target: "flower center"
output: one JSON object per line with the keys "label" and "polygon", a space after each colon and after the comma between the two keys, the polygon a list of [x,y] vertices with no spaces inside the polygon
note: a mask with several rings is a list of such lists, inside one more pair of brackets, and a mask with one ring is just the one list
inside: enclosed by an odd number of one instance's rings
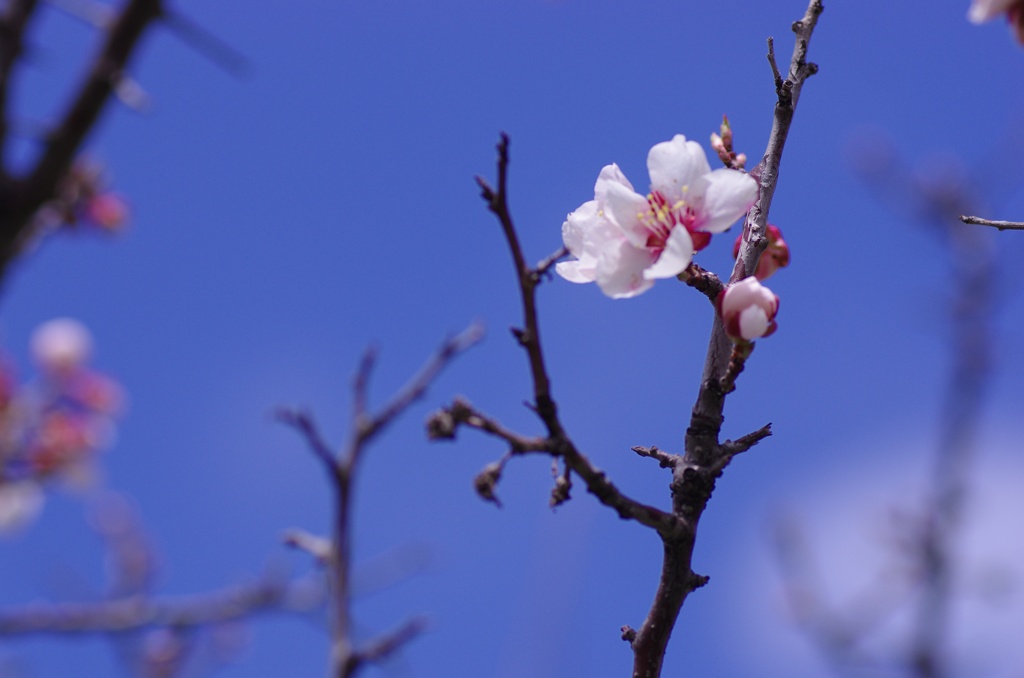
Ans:
{"label": "flower center", "polygon": [[653,191],[646,196],[649,206],[648,212],[638,215],[648,232],[647,247],[659,253],[665,248],[666,242],[674,228],[680,225],[686,228],[692,235],[706,235],[702,245],[695,249],[702,249],[710,239],[710,234],[703,234],[696,231],[696,215],[685,199],[670,203],[666,197],[658,191]]}

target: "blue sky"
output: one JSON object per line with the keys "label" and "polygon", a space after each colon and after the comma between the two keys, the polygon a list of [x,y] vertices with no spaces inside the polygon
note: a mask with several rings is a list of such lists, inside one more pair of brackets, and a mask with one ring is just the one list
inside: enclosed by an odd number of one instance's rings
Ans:
{"label": "blue sky", "polygon": [[[456,444],[427,444],[421,425],[428,412],[458,394],[524,433],[541,430],[521,403],[529,394],[525,359],[505,331],[519,319],[510,258],[472,179],[491,175],[499,131],[512,135],[511,204],[528,256],[536,261],[558,248],[564,215],[590,198],[599,168],[614,161],[641,187],[648,148],[680,132],[703,143],[727,113],[740,151],[760,158],[771,122],[774,92],[764,50],[769,34],[788,60],[791,23],[805,11],[803,2],[680,3],[663,0],[474,0],[278,3],[178,2],[181,11],[244,54],[251,64],[243,78],[231,76],[164,29],[150,35],[131,70],[156,104],[146,116],[115,106],[108,111],[88,146],[133,205],[133,225],[122,238],[54,237],[22,262],[3,290],[2,333],[5,346],[23,365],[31,329],[51,317],[73,315],[93,329],[100,367],[123,381],[132,403],[106,464],[109,485],[133,495],[163,558],[163,592],[184,593],[213,589],[276,564],[305,572],[308,560],[279,545],[285,528],[327,529],[329,493],[320,469],[294,434],[270,420],[276,405],[306,405],[337,442],[346,430],[351,373],[368,342],[382,350],[371,394],[380,404],[448,334],[480,318],[490,330],[370,452],[357,491],[356,560],[371,571],[388,562],[427,562],[414,577],[359,599],[355,613],[367,638],[421,612],[432,618],[432,630],[373,676],[622,676],[632,661],[618,628],[641,623],[655,588],[661,548],[653,534],[620,521],[583,492],[554,514],[547,507],[550,472],[542,460],[516,460],[501,483],[502,511],[478,501],[470,481],[504,451],[496,442],[464,434]],[[925,177],[951,155],[980,168],[994,218],[1024,218],[1019,147],[1010,134],[1024,110],[1024,54],[1001,25],[970,26],[965,2],[873,2],[828,2],[810,51],[822,70],[806,85],[785,155],[771,216],[792,247],[793,264],[770,282],[782,300],[778,334],[760,343],[726,410],[725,436],[736,437],[771,421],[776,434],[728,469],[702,522],[694,569],[713,579],[686,603],[669,651],[666,675],[822,675],[823,669],[797,640],[766,644],[766,632],[787,633],[785,613],[749,589],[777,587],[764,527],[781,504],[821,517],[863,500],[865,521],[896,500],[848,489],[866,468],[906,468],[908,480],[933,444],[948,356],[943,314],[949,294],[948,251],[877,201],[850,168],[850,148],[880,129]],[[712,313],[706,301],[683,285],[664,282],[633,301],[611,301],[595,288],[557,280],[541,289],[541,315],[556,397],[573,438],[625,491],[666,506],[668,475],[628,449],[651,444],[679,452],[701,369]],[[85,526],[79,498],[56,494],[31,532],[0,544],[1,602],[84,597],[102,585],[102,553]],[[992,234],[1004,256],[1007,294],[998,325],[998,370],[985,423],[987,455],[1013,468],[1019,446],[1024,302],[1015,268],[1024,240],[1012,233]],[[29,121],[51,120],[93,37],[87,26],[45,9],[33,66],[19,82],[19,106]],[[251,648],[222,676],[322,675],[327,649],[321,623],[273,617],[251,625]],[[39,640],[7,644],[2,652],[49,678],[88,667],[87,675],[113,675],[115,660],[105,643]],[[735,229],[699,255],[698,262],[725,275]],[[820,525],[822,548],[835,541],[835,525]]]}

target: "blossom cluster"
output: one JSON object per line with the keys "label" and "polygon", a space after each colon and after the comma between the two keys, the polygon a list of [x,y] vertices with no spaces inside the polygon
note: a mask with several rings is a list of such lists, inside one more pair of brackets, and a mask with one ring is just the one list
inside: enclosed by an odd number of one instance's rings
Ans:
{"label": "blossom cluster", "polygon": [[30,522],[42,507],[44,485],[55,480],[76,484],[90,481],[94,475],[96,455],[110,443],[115,431],[114,423],[123,399],[120,386],[109,377],[89,367],[93,340],[87,329],[76,321],[60,317],[36,328],[30,343],[31,353],[38,369],[38,377],[20,386],[9,360],[0,361],[0,530],[10,530]]}
{"label": "blossom cluster", "polygon": [[725,231],[753,205],[758,195],[758,183],[744,172],[732,169],[711,170],[702,146],[677,134],[672,140],[656,144],[648,154],[647,165],[651,180],[649,193],[643,195],[637,192],[616,164],[610,164],[602,169],[595,185],[595,197],[568,215],[562,229],[564,245],[576,260],[559,263],[555,270],[567,280],[579,283],[595,282],[606,295],[615,298],[633,297],[649,289],[657,279],[676,277],[688,267],[695,253],[708,245],[713,234]]}
{"label": "blossom cluster", "polygon": [[[731,130],[726,119],[721,128],[723,136],[712,135],[712,145],[728,168],[712,171],[700,145],[680,135],[651,147],[647,162],[651,181],[649,194],[639,195],[616,164],[604,166],[594,187],[595,197],[569,214],[562,228],[563,243],[574,259],[557,264],[556,271],[565,279],[578,283],[595,282],[609,298],[631,298],[651,288],[657,279],[677,277],[689,268],[694,254],[709,245],[712,235],[726,230],[757,201],[758,183],[741,169],[746,157],[733,151]],[[789,263],[789,249],[778,226],[767,225],[768,246],[759,261],[755,275],[727,286],[719,295],[715,304],[728,335],[737,343],[748,342],[775,332],[779,298],[759,283]],[[738,256],[743,235],[736,240],[732,256]]]}

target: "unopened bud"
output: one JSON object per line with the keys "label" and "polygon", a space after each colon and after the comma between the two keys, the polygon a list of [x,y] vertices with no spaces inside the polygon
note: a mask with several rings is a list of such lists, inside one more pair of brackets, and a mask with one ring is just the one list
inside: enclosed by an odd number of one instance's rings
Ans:
{"label": "unopened bud", "polygon": [[502,464],[497,461],[485,467],[474,479],[474,487],[479,496],[483,499],[494,503],[501,508],[501,503],[496,495],[495,491],[503,469]]}
{"label": "unopened bud", "polygon": [[[777,226],[769,224],[766,229],[766,236],[769,244],[758,261],[755,277],[760,281],[768,279],[779,269],[788,266],[790,261],[790,251],[788,245],[783,238],[780,230]],[[735,241],[733,251],[733,258],[738,257],[742,239],[742,233]]]}
{"label": "unopened bud", "polygon": [[738,342],[749,341],[772,334],[777,328],[775,320],[779,306],[779,298],[769,289],[761,285],[755,277],[751,276],[728,286],[719,295],[716,301],[716,306],[728,336]]}
{"label": "unopened bud", "polygon": [[723,116],[723,121],[721,125],[720,130],[722,141],[726,149],[731,150],[733,143],[733,137],[730,123],[727,116]]}
{"label": "unopened bud", "polygon": [[114,193],[103,193],[93,197],[87,201],[84,211],[84,215],[88,221],[103,230],[112,232],[120,230],[127,222],[129,214],[128,206],[124,199]]}

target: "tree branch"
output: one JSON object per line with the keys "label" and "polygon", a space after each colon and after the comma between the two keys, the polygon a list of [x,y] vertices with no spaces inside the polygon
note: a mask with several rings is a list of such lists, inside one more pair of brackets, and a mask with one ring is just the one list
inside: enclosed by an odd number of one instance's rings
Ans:
{"label": "tree branch", "polygon": [[[41,154],[33,169],[24,177],[10,182],[6,187],[4,207],[0,208],[0,278],[28,237],[35,212],[53,196],[103,109],[115,91],[121,72],[126,69],[145,31],[163,12],[162,0],[129,0],[111,26],[99,52],[95,57],[90,70],[59,123],[49,134]],[[36,3],[23,1],[14,3],[11,13],[16,14],[19,7],[31,12]],[[21,50],[19,44],[15,54]]]}
{"label": "tree branch", "polygon": [[1001,231],[1006,230],[1024,230],[1024,222],[1001,221],[984,219],[979,217],[973,216],[961,215],[959,218],[963,223],[973,225],[981,225],[994,227]]}
{"label": "tree branch", "polygon": [[[735,347],[725,333],[721,320],[716,314],[709,343],[701,384],[686,434],[684,461],[675,467],[673,482],[673,514],[688,528],[675,539],[665,540],[662,579],[647,617],[630,642],[634,652],[634,678],[654,678],[660,675],[663,659],[672,630],[686,596],[707,580],[692,572],[691,563],[698,522],[715,486],[715,482],[733,455],[732,448],[723,449],[719,441],[726,395],[743,364],[733,360]],[[806,61],[808,44],[823,8],[821,0],[811,0],[803,18],[792,25],[796,40],[787,76],[784,81],[775,61],[773,41],[769,41],[769,59],[777,95],[772,127],[765,155],[750,174],[759,184],[759,197],[746,217],[740,249],[729,282],[741,280],[756,271],[758,259],[767,246],[766,227],[785,144],[804,82],[819,69],[816,65]]]}

